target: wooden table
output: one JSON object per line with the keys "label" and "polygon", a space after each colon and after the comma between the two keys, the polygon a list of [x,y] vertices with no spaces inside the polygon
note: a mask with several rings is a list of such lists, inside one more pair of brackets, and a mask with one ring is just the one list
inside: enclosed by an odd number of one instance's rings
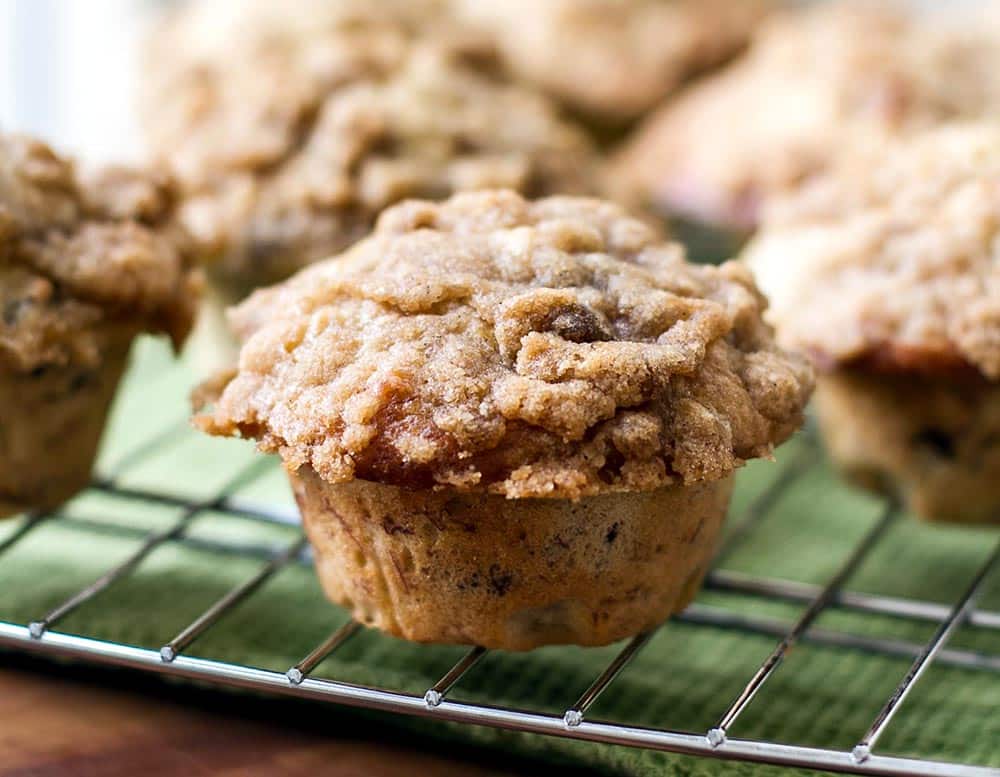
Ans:
{"label": "wooden table", "polygon": [[65,667],[0,654],[0,777],[165,777],[170,774],[191,777],[403,777],[418,775],[422,777],[540,777],[543,771],[550,775],[554,770],[524,763],[500,763],[496,755],[462,750],[445,754],[422,747],[420,742],[391,731],[379,731],[373,722],[352,723],[350,714],[318,705],[224,693],[169,683],[131,673]]}

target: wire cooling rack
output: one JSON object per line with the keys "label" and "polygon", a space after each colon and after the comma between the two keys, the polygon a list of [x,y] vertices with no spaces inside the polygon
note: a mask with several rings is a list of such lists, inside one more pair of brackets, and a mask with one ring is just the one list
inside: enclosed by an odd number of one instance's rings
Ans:
{"label": "wire cooling rack", "polygon": [[[297,525],[294,512],[245,502],[236,494],[274,465],[259,459],[245,467],[207,499],[197,499],[165,489],[133,488],[121,482],[128,471],[192,432],[181,422],[149,437],[120,458],[121,464],[94,481],[91,489],[115,499],[180,509],[174,523],[153,533],[137,527],[100,525],[62,514],[27,516],[0,544],[0,558],[45,522],[72,522],[76,529],[117,532],[139,541],[131,554],[60,604],[26,624],[0,621],[0,649],[123,667],[228,686],[441,720],[698,756],[871,775],[949,775],[975,777],[1000,774],[999,769],[886,755],[875,751],[879,741],[932,662],[1000,673],[1000,655],[947,647],[948,640],[963,624],[1000,631],[1000,612],[976,609],[976,600],[1000,558],[1000,543],[970,578],[962,595],[951,605],[847,590],[845,583],[879,543],[898,514],[896,505],[885,503],[880,516],[824,586],[729,572],[717,564],[706,581],[706,588],[806,606],[796,622],[788,623],[695,602],[675,619],[702,627],[735,629],[777,639],[775,647],[709,731],[681,731],[632,726],[587,718],[591,707],[650,640],[651,633],[639,635],[627,643],[577,700],[568,699],[564,715],[551,714],[451,700],[448,694],[488,651],[473,647],[423,695],[311,677],[316,667],[364,628],[352,620],[336,630],[284,673],[193,656],[189,649],[224,616],[288,564],[311,564],[310,550],[303,537],[281,548],[196,538],[185,533],[195,517],[211,510],[242,521]],[[854,748],[847,751],[737,738],[730,733],[755,695],[777,671],[792,647],[802,640],[871,653],[912,658],[912,664]],[[136,570],[156,548],[173,543],[195,546],[222,556],[259,559],[259,570],[214,603],[158,650],[111,642],[59,630],[61,620]],[[924,644],[814,627],[818,616],[833,608],[938,624],[933,636]],[[814,443],[788,463],[777,478],[740,514],[730,517],[736,523],[716,557],[720,562],[747,539],[779,498],[817,462]]]}

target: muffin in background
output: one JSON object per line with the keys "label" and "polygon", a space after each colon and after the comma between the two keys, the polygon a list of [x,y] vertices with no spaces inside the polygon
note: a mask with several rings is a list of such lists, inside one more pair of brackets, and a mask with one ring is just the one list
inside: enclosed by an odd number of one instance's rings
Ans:
{"label": "muffin in background", "polygon": [[976,118],[1000,114],[1000,44],[994,25],[980,26],[958,13],[953,20],[927,17],[891,4],[843,0],[774,14],[759,29],[747,54],[717,75],[704,79],[649,118],[623,149],[613,168],[621,184],[636,188],[653,209],[670,218],[680,218],[739,242],[756,227],[766,199],[795,187],[824,170],[840,150],[873,133],[897,136],[959,118]]}
{"label": "muffin in background", "polygon": [[255,1],[230,10],[240,21],[231,27],[217,21],[229,5],[193,4],[172,17],[156,39],[150,55],[145,118],[153,154],[179,177],[183,190],[180,219],[213,257],[207,268],[219,320],[221,308],[244,297],[256,288],[278,282],[312,262],[335,254],[368,233],[382,208],[407,197],[442,198],[461,190],[505,187],[531,194],[598,193],[602,184],[601,163],[584,132],[564,120],[545,97],[494,77],[477,57],[490,55],[473,38],[448,25],[437,11],[440,3],[298,2]]}
{"label": "muffin in background", "polygon": [[878,138],[841,161],[836,168],[796,194],[770,204],[761,230],[744,255],[772,304],[770,314],[782,344],[810,355],[820,371],[816,400],[824,437],[834,458],[848,476],[866,486],[899,495],[913,511],[929,519],[971,522],[1000,521],[1000,148],[1000,128],[982,123],[940,127],[888,145]]}
{"label": "muffin in background", "polygon": [[495,43],[508,69],[528,83],[541,88],[596,126],[610,131],[626,126],[696,76],[731,59],[744,48],[757,24],[777,2],[770,0],[552,0],[540,3],[528,0],[453,0],[459,20],[481,28]]}
{"label": "muffin in background", "polygon": [[192,271],[182,235],[170,223],[172,196],[168,185],[152,176],[113,168],[84,181],[71,165],[40,142],[16,135],[0,135],[0,517],[31,509],[52,509],[86,486],[108,410],[134,337],[142,331],[168,334],[178,348],[190,328],[197,304],[200,277]]}
{"label": "muffin in background", "polygon": [[215,406],[195,420],[208,434],[254,438],[262,451],[279,452],[288,470],[327,595],[363,622],[407,639],[523,650],[550,643],[605,644],[649,628],[686,606],[701,584],[728,504],[733,471],[750,458],[767,455],[798,428],[813,380],[807,363],[779,351],[761,317],[764,302],[742,264],[710,269],[687,264],[681,249],[617,206],[594,199],[555,197],[530,202],[510,191],[466,193],[439,204],[411,200],[383,212],[375,232],[338,258],[310,267],[283,284],[257,292],[231,313],[243,343],[238,370],[207,386],[195,402]]}

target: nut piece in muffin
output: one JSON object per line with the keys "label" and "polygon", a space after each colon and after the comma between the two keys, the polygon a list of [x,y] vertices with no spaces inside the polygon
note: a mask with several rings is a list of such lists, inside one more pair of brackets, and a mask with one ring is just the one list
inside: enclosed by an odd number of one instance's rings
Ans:
{"label": "nut piece in muffin", "polygon": [[511,191],[460,194],[445,202],[408,201],[384,212],[373,234],[334,260],[317,264],[281,285],[257,292],[231,313],[243,344],[238,370],[214,385],[214,409],[196,420],[210,434],[254,438],[262,450],[280,453],[291,479],[326,592],[359,620],[410,640],[467,643],[520,650],[551,643],[605,644],[650,627],[690,602],[706,570],[728,502],[733,471],[749,458],[767,455],[799,426],[812,381],[809,365],[778,350],[760,316],[764,303],[743,265],[703,268],[687,264],[678,246],[660,242],[657,232],[611,203],[563,196],[529,202]]}
{"label": "nut piece in muffin", "polygon": [[438,20],[440,3],[373,2],[350,0],[324,2],[256,0],[250,3],[193,3],[171,19],[154,41],[150,62],[144,117],[153,154],[177,174],[185,190],[180,216],[190,231],[218,257],[209,267],[209,276],[221,296],[234,302],[258,287],[280,281],[310,263],[337,253],[368,233],[382,208],[407,197],[441,198],[467,189],[512,188],[534,196],[553,193],[597,193],[599,158],[582,131],[563,120],[545,97],[493,78],[469,61],[486,53]]}
{"label": "nut piece in muffin", "polygon": [[930,519],[976,522],[1000,520],[1000,244],[1000,128],[973,124],[938,127],[887,147],[878,141],[846,158],[824,178],[769,206],[762,231],[744,254],[772,303],[771,313],[782,344],[809,354],[821,371],[817,400],[823,431],[832,455],[846,472],[864,485],[899,494],[914,511]]}
{"label": "nut piece in muffin", "polygon": [[620,126],[637,118],[695,76],[732,58],[745,46],[753,30],[774,3],[766,0],[549,0],[540,3],[529,0],[455,0],[458,16],[483,28],[495,42],[508,67],[527,82],[539,86],[575,111],[609,127]]}
{"label": "nut piece in muffin", "polygon": [[86,486],[106,416],[134,336],[143,331],[166,333],[178,347],[189,330],[197,300],[198,274],[191,272],[183,241],[169,224],[170,194],[168,186],[154,178],[123,170],[109,170],[93,180],[81,180],[71,163],[59,158],[46,145],[20,136],[0,135],[0,517],[30,509],[51,509]]}
{"label": "nut piece in muffin", "polygon": [[761,26],[746,55],[719,74],[705,80],[649,118],[621,153],[614,170],[623,185],[637,188],[652,207],[667,216],[678,216],[739,237],[756,227],[763,202],[821,172],[842,148],[874,132],[896,135],[922,129],[956,118],[976,118],[1000,113],[1000,46],[995,32],[981,31],[965,19],[958,21],[931,20],[888,4],[864,2],[834,2],[777,14]]}

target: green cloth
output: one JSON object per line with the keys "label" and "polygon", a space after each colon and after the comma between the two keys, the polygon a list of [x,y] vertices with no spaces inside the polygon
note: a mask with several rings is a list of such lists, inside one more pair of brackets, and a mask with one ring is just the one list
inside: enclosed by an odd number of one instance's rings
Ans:
{"label": "green cloth", "polygon": [[[776,643],[772,637],[673,622],[665,626],[590,711],[588,718],[700,732],[710,729]],[[909,666],[908,660],[802,643],[791,654],[730,732],[734,736],[850,750]],[[57,630],[150,647],[161,646],[217,598],[254,573],[261,563],[169,544],[158,549],[132,574],[58,624]],[[880,503],[841,485],[824,465],[806,474],[724,564],[731,570],[816,583],[827,581],[880,512]],[[1000,766],[1000,674],[934,665],[920,682],[879,744],[878,752]],[[289,566],[193,645],[188,654],[282,670],[297,662],[346,617],[325,602],[309,568]],[[0,559],[0,619],[24,625],[89,582],[136,547],[138,539],[96,532],[79,524],[54,521],[41,525]],[[993,530],[930,526],[909,519],[898,521],[849,583],[852,589],[952,603],[993,547]],[[492,653],[460,682],[451,697],[562,714],[621,647],[599,649],[549,648],[526,654]],[[377,716],[380,732],[390,724],[417,730],[430,739],[456,739],[556,762],[583,764],[618,775],[788,774],[773,768],[700,759],[402,717]],[[143,341],[114,413],[98,469],[110,472],[137,442],[184,419],[192,371],[171,362],[161,344]],[[322,664],[316,675],[422,693],[464,653],[464,648],[417,646],[365,631]],[[123,484],[207,497],[256,455],[248,442],[207,439],[193,432],[178,435],[169,447],[127,472]],[[65,507],[62,513],[103,523],[159,530],[177,518],[180,510],[88,492]],[[923,642],[934,632],[934,624],[830,610],[817,626]],[[194,521],[188,535],[204,539],[236,538],[272,545],[293,542],[297,529],[254,524],[207,512]],[[740,473],[733,517],[807,444],[800,439],[785,446],[775,462],[755,462]],[[698,602],[792,622],[802,607],[706,591]],[[292,504],[280,469],[275,463],[265,477],[238,493],[243,498]],[[1000,632],[965,628],[952,644],[1000,654]],[[1000,610],[1000,581],[993,582],[981,603]],[[0,525],[0,540],[19,525],[17,520]]]}

